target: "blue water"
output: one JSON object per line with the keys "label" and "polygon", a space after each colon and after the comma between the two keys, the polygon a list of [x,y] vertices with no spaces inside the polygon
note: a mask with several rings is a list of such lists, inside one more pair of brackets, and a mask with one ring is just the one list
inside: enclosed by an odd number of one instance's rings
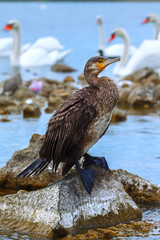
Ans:
{"label": "blue water", "polygon": [[[102,16],[106,33],[106,43],[109,38],[111,30],[117,27],[122,27],[126,29],[130,35],[132,44],[138,47],[145,38],[152,39],[154,30],[152,24],[146,24],[144,27],[140,24],[147,14],[152,12],[159,13],[160,6],[160,2],[93,2],[95,3],[87,2],[63,2],[46,3],[40,2],[36,2],[25,3],[21,2],[11,3],[6,2],[0,3],[0,29],[11,19],[18,19],[21,24],[21,29],[22,43],[33,42],[39,38],[51,35],[59,39],[66,49],[72,48],[73,52],[66,58],[65,63],[77,69],[77,72],[71,74],[76,80],[78,75],[82,72],[85,62],[91,57],[97,54],[99,42],[98,27],[96,24],[96,14]],[[116,169],[121,168],[138,175],[156,184],[160,184],[160,119],[158,115],[147,115],[145,116],[141,115],[129,115],[127,121],[111,125],[106,133],[94,147],[89,151],[93,154],[101,156],[105,156],[109,164],[110,168]],[[25,119],[20,115],[9,115],[10,122],[0,122],[0,147],[1,151],[0,158],[0,167],[4,166],[6,162],[10,159],[15,151],[28,146],[31,137],[33,133],[45,134],[46,125],[51,115],[46,113],[42,110],[42,114],[40,118],[36,119]],[[54,79],[63,80],[65,75],[51,72],[49,67],[41,68],[27,69],[21,69],[22,79],[27,80],[43,76]],[[12,73],[8,59],[0,59],[0,82]],[[0,234],[0,239],[4,240],[13,239],[35,239],[30,237],[17,235],[16,234],[10,235]],[[114,65],[111,65],[102,73],[113,77],[112,73]],[[150,214],[151,218],[156,219],[154,215],[159,216],[159,210],[153,209]],[[0,37],[11,36],[11,33],[0,31]],[[118,43],[123,41],[119,38],[112,43]],[[156,239],[153,237],[149,237],[150,240]],[[145,219],[148,219],[146,214]]]}

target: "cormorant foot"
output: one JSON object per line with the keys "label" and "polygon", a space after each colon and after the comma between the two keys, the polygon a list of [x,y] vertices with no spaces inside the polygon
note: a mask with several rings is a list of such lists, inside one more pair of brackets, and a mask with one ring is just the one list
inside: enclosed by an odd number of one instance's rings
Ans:
{"label": "cormorant foot", "polygon": [[78,161],[78,160],[75,161],[76,167],[76,169],[80,176],[81,176],[82,180],[83,183],[88,193],[91,194],[92,188],[93,187],[95,174],[93,170],[89,168],[81,169],[79,164]]}
{"label": "cormorant foot", "polygon": [[105,158],[103,157],[94,157],[86,153],[86,154],[83,155],[85,159],[84,164],[83,162],[83,167],[87,167],[92,164],[94,164],[101,167],[106,169],[108,171],[110,170],[107,162]]}

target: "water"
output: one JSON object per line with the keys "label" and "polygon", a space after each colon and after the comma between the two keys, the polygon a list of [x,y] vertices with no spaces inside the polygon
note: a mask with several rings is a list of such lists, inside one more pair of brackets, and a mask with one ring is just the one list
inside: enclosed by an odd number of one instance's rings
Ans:
{"label": "water", "polygon": [[[78,3],[70,2],[64,3],[58,2],[52,3],[32,2],[28,3],[20,2],[14,3],[2,2],[0,6],[1,13],[0,20],[1,27],[3,27],[9,19],[17,19],[21,22],[22,43],[33,42],[40,37],[52,35],[60,40],[66,49],[73,48],[73,52],[66,58],[65,63],[77,69],[77,72],[71,74],[76,78],[82,71],[86,60],[92,56],[96,55],[99,41],[98,28],[96,24],[96,15],[101,14],[106,32],[106,43],[109,38],[111,30],[116,27],[122,27],[127,30],[132,40],[132,44],[138,47],[143,40],[147,38],[152,39],[154,30],[152,24],[143,26],[140,24],[147,14],[153,12],[157,13],[157,9],[160,9],[160,2],[140,2],[102,2],[98,3],[76,2]],[[111,125],[107,132],[91,150],[91,154],[105,156],[109,164],[110,168],[116,169],[121,168],[138,175],[156,184],[160,184],[160,154],[159,150],[160,144],[159,140],[160,134],[160,120],[159,116],[151,115],[129,115],[127,121]],[[51,115],[43,112],[40,118],[36,119],[25,119],[20,115],[13,115],[9,116],[10,122],[0,122],[0,147],[1,151],[0,158],[0,167],[4,166],[15,151],[28,146],[31,137],[33,133],[45,134],[46,125]],[[49,67],[41,68],[21,69],[22,79],[27,80],[43,76],[54,79],[63,80],[65,74],[59,74],[51,72]],[[7,59],[0,59],[0,82],[11,74],[12,70]],[[35,239],[34,237],[14,234],[8,235],[0,232],[0,239],[6,240],[15,239]],[[159,208],[150,208],[149,212],[145,211],[144,215],[144,219],[151,219],[159,220]],[[111,65],[102,73],[113,77],[112,72],[114,65]],[[11,36],[11,33],[7,33],[0,31],[0,37]],[[121,39],[116,39],[113,43],[121,42]],[[149,240],[158,239],[150,236]],[[137,238],[129,238],[133,240]]]}

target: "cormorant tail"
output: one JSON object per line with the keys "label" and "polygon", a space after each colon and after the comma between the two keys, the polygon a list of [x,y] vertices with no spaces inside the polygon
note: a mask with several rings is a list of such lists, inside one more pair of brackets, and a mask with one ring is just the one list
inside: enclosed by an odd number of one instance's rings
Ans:
{"label": "cormorant tail", "polygon": [[37,158],[34,162],[27,167],[20,173],[14,178],[18,178],[22,177],[22,178],[27,176],[28,177],[32,175],[40,174],[48,165],[50,161],[46,161],[48,160],[46,159]]}

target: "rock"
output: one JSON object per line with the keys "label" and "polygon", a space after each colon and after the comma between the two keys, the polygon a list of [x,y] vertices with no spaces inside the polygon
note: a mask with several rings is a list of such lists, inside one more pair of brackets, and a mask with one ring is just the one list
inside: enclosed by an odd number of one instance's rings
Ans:
{"label": "rock", "polygon": [[101,227],[105,227],[140,219],[142,216],[142,212],[134,202],[124,190],[123,186],[120,182],[116,181],[112,173],[105,170],[99,167],[92,167],[96,173],[95,180],[91,196],[87,193],[80,177],[76,172],[43,189],[26,193],[24,192],[1,197],[0,206],[0,225],[2,230],[8,228],[11,230],[16,229],[17,231],[34,232],[41,233],[50,237],[57,235],[75,234],[80,233],[85,230]]}
{"label": "rock", "polygon": [[122,107],[126,107],[125,108],[129,106],[128,99],[129,93],[130,95],[131,89],[128,87],[124,88],[121,88],[119,91],[119,93],[118,106]]}
{"label": "rock", "polygon": [[53,113],[54,109],[53,107],[47,107],[44,109],[45,113]]}
{"label": "rock", "polygon": [[7,118],[0,118],[0,122],[10,122],[11,120]]}
{"label": "rock", "polygon": [[130,94],[129,94],[128,98],[128,102],[131,106],[136,108],[139,107],[152,107],[156,102],[154,95],[154,90],[144,86],[137,86],[137,88],[136,86]]}
{"label": "rock", "polygon": [[[155,233],[154,235],[155,230],[157,233],[157,228],[160,228],[160,222],[150,222],[143,220],[139,221],[134,222],[132,221],[128,224],[117,224],[119,225],[109,227],[106,229],[99,228],[95,230],[90,230],[86,233],[82,234],[79,234],[75,236],[68,235],[67,237],[60,239],[63,240],[78,240],[83,239],[87,240],[104,239],[110,240],[108,239],[137,239],[137,237],[139,237],[138,239],[144,239],[144,236],[149,235],[150,237],[150,239],[154,239]],[[156,234],[159,235],[160,235],[160,234]]]}
{"label": "rock", "polygon": [[120,180],[123,185],[125,190],[132,198],[136,203],[160,204],[160,186],[150,183],[150,181],[148,181],[136,175],[130,173],[124,170],[120,169],[118,170],[113,170],[113,174],[119,182]]}
{"label": "rock", "polygon": [[17,74],[12,76],[5,80],[4,79],[3,88],[3,92],[2,94],[8,93],[9,94],[13,94],[19,87],[22,83],[21,75],[19,73]]}
{"label": "rock", "polygon": [[157,85],[155,89],[154,95],[155,97],[155,99],[159,101],[160,99],[160,85]]}
{"label": "rock", "polygon": [[62,98],[57,96],[55,97],[51,95],[48,100],[48,104],[50,108],[51,107],[54,109],[58,109],[59,106],[63,103],[63,99]]}
{"label": "rock", "polygon": [[152,68],[146,68],[148,67],[144,68],[143,68],[134,72],[133,74],[128,75],[121,79],[122,80],[128,80],[139,83],[144,79],[152,78],[152,77],[153,76],[154,76],[153,78],[156,79],[159,79],[158,75],[159,74],[155,72]]}
{"label": "rock", "polygon": [[19,173],[26,167],[30,164],[38,157],[40,149],[44,140],[44,136],[39,135],[34,133],[30,141],[29,147],[23,149],[18,151],[15,151],[11,159],[7,162],[5,166],[0,169],[0,188],[12,188],[16,189],[22,188],[31,190],[39,188],[46,187],[49,183],[54,181],[58,179],[61,175],[61,173],[53,174],[50,166],[44,170],[41,174],[34,177],[30,177],[22,179],[15,179],[15,176]]}
{"label": "rock", "polygon": [[116,108],[115,108],[113,112],[112,118],[111,121],[112,123],[124,121],[128,118],[127,117],[126,111]]}
{"label": "rock", "polygon": [[57,72],[65,72],[63,73],[69,72],[73,72],[77,71],[77,70],[73,68],[63,64],[56,64],[52,66],[51,69],[52,71]]}
{"label": "rock", "polygon": [[9,96],[5,96],[1,95],[0,98],[0,108],[3,108],[9,106],[14,106],[17,104],[15,103],[13,98]]}
{"label": "rock", "polygon": [[74,82],[74,78],[71,76],[67,76],[65,77],[63,82],[65,83],[69,83]]}
{"label": "rock", "polygon": [[22,86],[20,87],[14,92],[13,97],[17,100],[23,100],[29,98],[31,98],[35,96],[35,93],[31,90],[25,86]]}
{"label": "rock", "polygon": [[35,104],[26,104],[23,108],[23,118],[35,117],[39,117],[41,115],[41,111],[39,107]]}

